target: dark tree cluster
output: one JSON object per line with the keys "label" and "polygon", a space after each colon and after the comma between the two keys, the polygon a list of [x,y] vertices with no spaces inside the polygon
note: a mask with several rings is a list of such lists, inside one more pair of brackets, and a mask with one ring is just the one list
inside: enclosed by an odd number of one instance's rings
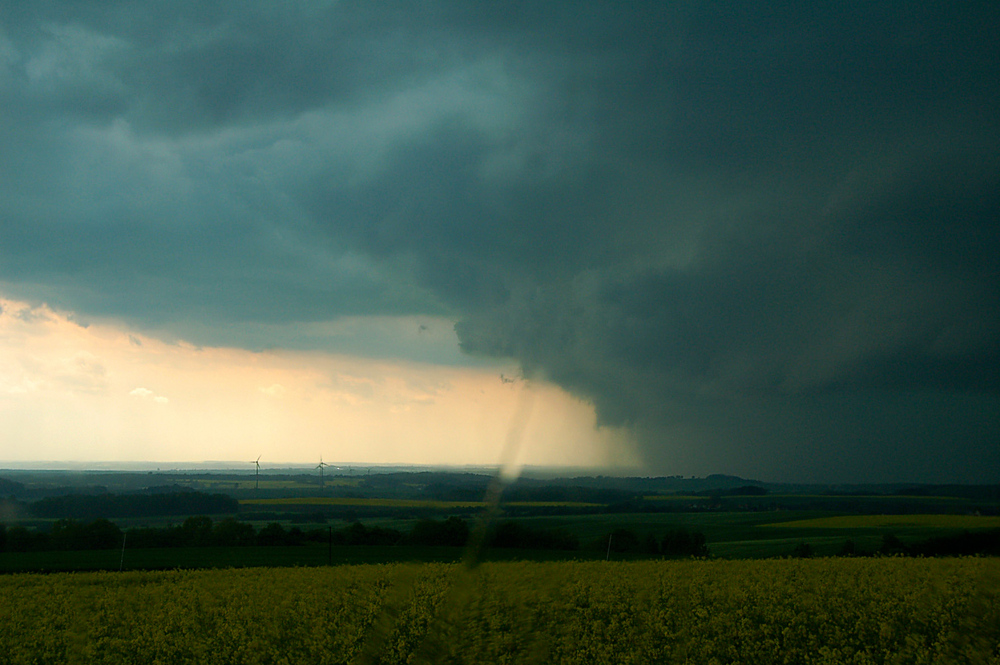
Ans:
{"label": "dark tree cluster", "polygon": [[879,549],[877,554],[895,556],[960,556],[983,555],[995,556],[1000,554],[1000,528],[987,531],[979,531],[975,532],[965,531],[959,534],[933,537],[926,540],[910,544],[906,544],[892,534],[886,534]]}
{"label": "dark tree cluster", "polygon": [[416,545],[463,546],[468,542],[469,526],[464,520],[454,517],[442,521],[421,520],[408,535],[394,529],[367,526],[357,521],[341,529],[315,529],[305,532],[296,525],[288,529],[276,522],[269,523],[258,531],[252,525],[229,517],[216,521],[205,515],[189,517],[180,525],[159,528],[153,527],[133,528],[124,533],[116,525],[102,518],[88,522],[67,519],[57,520],[49,531],[37,531],[18,526],[8,528],[0,523],[0,551],[85,550],[121,547],[125,538],[129,547],[138,548],[274,546],[294,546],[309,542],[328,542],[340,546],[372,546],[385,547],[403,544]]}
{"label": "dark tree cluster", "polygon": [[332,542],[335,545],[362,546],[391,546],[400,544],[403,539],[403,534],[398,530],[381,527],[367,527],[359,522],[355,522],[349,526],[343,529],[333,531]]}
{"label": "dark tree cluster", "polygon": [[164,528],[154,528],[132,529],[128,531],[128,542],[133,547],[157,548],[166,547],[237,547],[259,545],[268,546],[301,544],[305,538],[300,528],[294,527],[287,531],[279,524],[275,523],[266,526],[256,532],[251,524],[240,522],[232,518],[225,518],[216,522],[207,516],[193,516],[186,519],[182,525]]}
{"label": "dark tree cluster", "polygon": [[280,524],[270,524],[256,533],[252,525],[228,518],[215,522],[208,516],[193,516],[186,519],[182,525],[160,528],[133,528],[124,533],[118,526],[103,518],[88,522],[66,519],[56,521],[49,531],[33,531],[21,526],[6,527],[0,523],[0,551],[23,552],[30,551],[115,549],[127,544],[131,548],[220,547],[262,545],[297,545],[305,541],[305,534],[296,526],[286,531]]}
{"label": "dark tree cluster", "polygon": [[700,532],[692,532],[679,528],[666,532],[661,544],[661,554],[668,556],[694,556],[701,557],[709,555],[704,534]]}
{"label": "dark tree cluster", "polygon": [[579,540],[571,534],[556,530],[548,530],[534,529],[513,521],[506,521],[500,523],[488,533],[484,544],[488,547],[503,548],[568,550],[579,550]]}
{"label": "dark tree cluster", "polygon": [[292,527],[287,530],[279,523],[273,522],[265,526],[258,532],[256,540],[258,545],[267,546],[293,546],[302,544],[305,539],[305,535],[299,527]]}
{"label": "dark tree cluster", "polygon": [[50,531],[34,531],[21,526],[6,527],[0,524],[0,551],[13,552],[22,552],[56,550],[76,550],[109,549],[122,546],[122,532],[115,524],[103,519],[87,523],[81,523],[74,520],[60,520],[54,523]]}
{"label": "dark tree cluster", "polygon": [[465,520],[453,516],[443,521],[424,519],[417,522],[411,531],[408,541],[412,545],[435,546],[448,546],[461,547],[467,544],[470,534],[469,526]]}
{"label": "dark tree cluster", "polygon": [[638,553],[641,549],[641,542],[638,535],[633,531],[623,528],[617,528],[608,536],[607,543],[607,552],[626,553]]}
{"label": "dark tree cluster", "polygon": [[235,514],[240,510],[237,499],[221,494],[212,494],[190,491],[180,492],[151,494],[134,494],[66,495],[44,498],[30,504],[29,509],[34,516],[42,518],[94,519],[99,518],[130,518],[181,515]]}
{"label": "dark tree cluster", "polygon": [[54,523],[49,534],[52,549],[63,550],[80,550],[113,549],[122,545],[122,532],[118,526],[105,519],[98,519],[87,523],[83,523],[69,519],[61,519]]}
{"label": "dark tree cluster", "polygon": [[709,554],[704,534],[697,532],[691,532],[682,528],[673,529],[667,532],[662,540],[658,540],[654,534],[647,534],[644,539],[630,529],[618,528],[594,544],[594,548],[606,548],[609,553],[674,557],[705,557]]}
{"label": "dark tree cluster", "polygon": [[0,551],[21,552],[51,549],[48,533],[41,533],[30,530],[22,526],[15,526],[7,528],[0,523]]}
{"label": "dark tree cluster", "polygon": [[[965,532],[946,536],[938,536],[910,544],[905,543],[892,533],[883,534],[881,545],[874,551],[860,550],[852,539],[846,540],[836,555],[841,557],[886,556],[914,556],[918,557],[959,556],[1000,556],[1000,528],[986,531]],[[813,551],[808,543],[803,542],[798,544],[790,555],[794,557],[811,556]]]}
{"label": "dark tree cluster", "polygon": [[988,531],[972,532],[966,531],[957,535],[931,538],[912,547],[913,554],[925,556],[966,556],[979,554],[993,556],[1000,556],[1000,528]]}

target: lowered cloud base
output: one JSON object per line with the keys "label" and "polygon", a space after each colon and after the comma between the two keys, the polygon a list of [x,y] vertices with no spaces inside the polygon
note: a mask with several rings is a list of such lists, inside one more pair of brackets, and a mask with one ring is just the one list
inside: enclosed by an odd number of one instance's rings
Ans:
{"label": "lowered cloud base", "polygon": [[517,370],[509,365],[466,367],[353,357],[319,352],[253,351],[163,342],[101,322],[85,327],[48,308],[0,298],[0,414],[5,424],[0,462],[60,461],[181,462],[252,458],[260,455],[270,463],[307,463],[320,457],[345,463],[473,464],[483,466],[500,464],[521,391],[531,393],[534,405],[511,463],[550,466],[621,466],[635,460],[621,457],[629,445],[627,433],[610,428],[597,429],[592,407],[548,383],[503,382],[499,374]]}

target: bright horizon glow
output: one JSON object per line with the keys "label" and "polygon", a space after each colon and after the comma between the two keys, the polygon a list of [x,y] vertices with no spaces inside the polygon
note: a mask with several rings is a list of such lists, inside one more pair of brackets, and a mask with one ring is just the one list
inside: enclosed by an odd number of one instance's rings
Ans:
{"label": "bright horizon glow", "polygon": [[503,381],[519,372],[515,364],[448,366],[393,359],[372,359],[327,353],[274,350],[261,352],[166,342],[132,331],[113,321],[79,325],[71,314],[0,297],[0,415],[5,420],[0,463],[61,462],[129,463],[148,462],[173,463],[261,459],[273,464],[308,464],[323,459],[332,463],[498,466],[521,390],[532,391],[532,409],[525,422],[521,442],[508,465],[620,467],[638,463],[625,430],[597,428],[593,406],[546,382]]}

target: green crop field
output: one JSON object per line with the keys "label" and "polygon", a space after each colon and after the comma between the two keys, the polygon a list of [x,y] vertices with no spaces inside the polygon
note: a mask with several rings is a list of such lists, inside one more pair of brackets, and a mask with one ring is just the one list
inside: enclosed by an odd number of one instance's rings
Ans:
{"label": "green crop field", "polygon": [[0,652],[5,663],[245,663],[249,664],[422,663],[964,663],[1000,664],[1000,560],[987,558],[947,559],[878,558],[749,561],[485,563],[471,569],[459,564],[396,564],[306,568],[65,574],[0,576]]}
{"label": "green crop field", "polygon": [[[760,538],[774,538],[775,534],[762,531],[759,526],[776,520],[776,512],[667,512],[663,513],[603,513],[584,515],[527,517],[516,519],[521,523],[538,529],[560,529],[576,535],[583,543],[603,537],[616,528],[630,529],[641,535],[651,533],[661,537],[666,530],[681,528],[704,533],[709,543]],[[807,519],[827,514],[815,511],[786,511],[779,514],[788,519]],[[789,538],[798,534],[787,534]]]}

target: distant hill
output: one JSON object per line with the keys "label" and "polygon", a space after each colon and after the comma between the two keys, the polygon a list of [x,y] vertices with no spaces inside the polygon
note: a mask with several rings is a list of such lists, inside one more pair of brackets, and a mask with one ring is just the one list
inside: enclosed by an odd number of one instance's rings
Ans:
{"label": "distant hill", "polygon": [[0,478],[0,497],[4,497],[13,495],[14,496],[22,495],[25,490],[25,486],[21,483],[3,478]]}

